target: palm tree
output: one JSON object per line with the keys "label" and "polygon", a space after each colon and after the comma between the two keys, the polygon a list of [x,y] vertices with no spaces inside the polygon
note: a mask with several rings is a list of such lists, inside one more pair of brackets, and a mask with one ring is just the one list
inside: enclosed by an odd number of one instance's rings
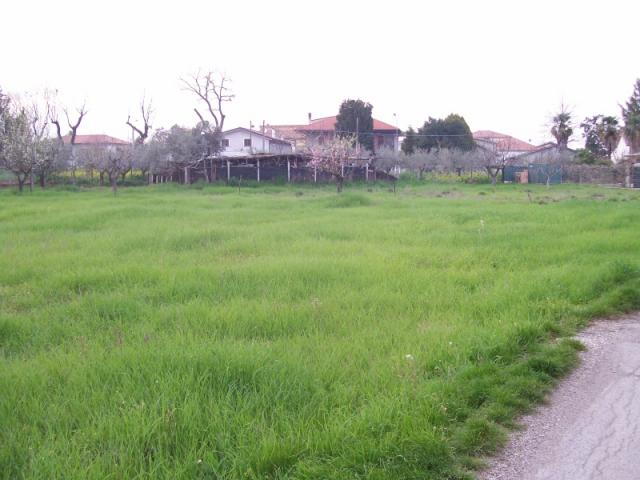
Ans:
{"label": "palm tree", "polygon": [[572,113],[566,109],[564,105],[561,105],[561,109],[559,113],[552,118],[552,125],[551,132],[555,139],[559,149],[566,149],[570,138],[573,133]]}
{"label": "palm tree", "polygon": [[609,116],[604,116],[602,120],[601,141],[606,150],[607,156],[610,159],[619,142],[622,134],[617,117]]}
{"label": "palm tree", "polygon": [[637,79],[635,84],[633,93],[625,106],[622,107],[622,115],[624,123],[623,135],[630,149],[630,154],[636,154],[640,153],[640,79]]}

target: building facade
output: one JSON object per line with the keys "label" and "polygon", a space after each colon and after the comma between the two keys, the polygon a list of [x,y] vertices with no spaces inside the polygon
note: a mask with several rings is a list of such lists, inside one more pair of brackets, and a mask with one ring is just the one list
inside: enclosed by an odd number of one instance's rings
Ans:
{"label": "building facade", "polygon": [[285,140],[276,138],[257,131],[241,127],[222,132],[220,156],[225,157],[239,157],[270,154],[275,155],[287,154],[293,152],[293,148],[291,143]]}

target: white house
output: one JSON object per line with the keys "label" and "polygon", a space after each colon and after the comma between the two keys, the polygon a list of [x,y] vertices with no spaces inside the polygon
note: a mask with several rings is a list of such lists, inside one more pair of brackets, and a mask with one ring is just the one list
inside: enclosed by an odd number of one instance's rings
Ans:
{"label": "white house", "polygon": [[253,155],[274,154],[276,155],[292,153],[293,149],[290,142],[269,136],[257,131],[241,127],[228,130],[222,133],[222,142],[220,156],[225,157],[244,157]]}

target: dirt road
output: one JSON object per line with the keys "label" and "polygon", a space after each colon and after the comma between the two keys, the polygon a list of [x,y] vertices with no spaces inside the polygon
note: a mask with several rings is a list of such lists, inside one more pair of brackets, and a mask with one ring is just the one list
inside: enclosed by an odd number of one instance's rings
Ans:
{"label": "dirt road", "polygon": [[522,419],[524,429],[513,434],[505,450],[490,463],[490,468],[477,476],[482,480],[640,480],[640,313],[615,320],[598,321],[577,336],[588,348],[582,355],[581,365],[559,385],[549,399],[549,403]]}

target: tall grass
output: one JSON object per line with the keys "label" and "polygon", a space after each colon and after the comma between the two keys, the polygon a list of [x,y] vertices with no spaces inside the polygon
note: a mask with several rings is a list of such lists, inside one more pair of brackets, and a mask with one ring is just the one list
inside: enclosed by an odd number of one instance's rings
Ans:
{"label": "tall grass", "polygon": [[562,186],[550,189],[518,186],[408,185],[391,194],[385,185],[361,186],[337,197],[332,187],[257,186],[247,189],[205,186],[197,190],[165,185],[121,190],[115,198],[108,190],[48,191],[21,195],[0,191],[0,478],[218,478],[471,479],[480,458],[498,448],[517,415],[542,398],[550,386],[575,363],[578,344],[565,338],[593,317],[640,307],[638,250],[639,198],[636,192]]}

